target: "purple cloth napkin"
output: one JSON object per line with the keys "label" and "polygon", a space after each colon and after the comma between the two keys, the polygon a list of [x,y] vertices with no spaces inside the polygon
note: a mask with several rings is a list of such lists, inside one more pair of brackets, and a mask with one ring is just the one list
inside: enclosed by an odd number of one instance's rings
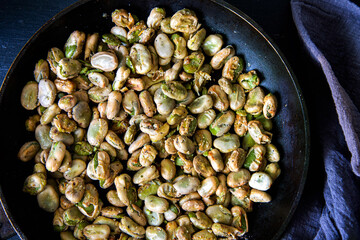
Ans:
{"label": "purple cloth napkin", "polygon": [[343,0],[292,0],[292,7],[293,17],[301,37],[312,56],[318,61],[322,68],[329,84],[335,104],[340,124],[343,130],[348,147],[352,155],[351,161],[352,169],[357,176],[360,176],[360,143],[359,139],[360,131],[360,115],[359,111],[360,105],[360,8],[349,1]]}
{"label": "purple cloth napkin", "polygon": [[[317,88],[307,103],[318,105],[318,112],[316,116],[309,116],[317,119],[311,127],[319,136],[319,146],[321,151],[325,169],[317,169],[318,173],[325,171],[325,180],[320,177],[311,179],[315,181],[325,181],[320,189],[306,193],[283,239],[316,239],[320,240],[329,239],[360,239],[360,178],[360,144],[359,140],[360,130],[360,8],[352,2],[345,0],[291,0],[293,18],[300,36],[306,48],[315,62],[319,65],[325,75],[334,103],[324,103],[320,104],[322,95]],[[310,161],[318,161],[319,159],[310,158]],[[336,110],[332,114],[333,104]]]}

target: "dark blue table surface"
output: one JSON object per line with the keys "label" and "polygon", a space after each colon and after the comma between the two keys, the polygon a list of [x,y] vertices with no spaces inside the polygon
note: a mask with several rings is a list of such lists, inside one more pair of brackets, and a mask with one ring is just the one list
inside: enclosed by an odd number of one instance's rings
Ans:
{"label": "dark blue table surface", "polygon": [[[311,103],[311,92],[315,89],[320,89],[324,98],[332,102],[329,93],[328,87],[324,81],[315,81],[324,77],[317,67],[312,64],[309,57],[305,52],[300,42],[291,16],[290,1],[286,0],[254,0],[250,1],[246,0],[228,0],[227,2],[237,7],[242,11],[255,20],[276,43],[290,63],[298,79],[303,91],[306,101]],[[59,1],[49,0],[0,0],[0,81],[2,82],[13,60],[26,42],[43,24],[57,13],[63,9],[76,1],[74,0],[63,0]],[[323,167],[321,161],[311,161],[309,174],[303,197],[300,204],[311,204],[312,195],[321,194],[323,183],[323,176],[317,174],[317,170]],[[0,239],[18,239],[2,213],[0,213]],[[319,154],[316,150],[316,144],[319,140],[315,130],[312,131],[312,155],[311,159],[319,159]],[[316,115],[316,109],[309,104],[308,107],[310,118],[310,124],[313,120],[312,116]]]}

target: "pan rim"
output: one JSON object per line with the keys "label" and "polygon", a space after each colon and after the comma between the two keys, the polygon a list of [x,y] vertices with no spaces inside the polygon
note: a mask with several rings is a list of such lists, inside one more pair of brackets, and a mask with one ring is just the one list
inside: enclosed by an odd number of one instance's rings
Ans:
{"label": "pan rim", "polygon": [[[291,206],[289,213],[280,228],[272,239],[279,239],[287,227],[295,212],[301,198],[304,188],[307,176],[310,156],[310,127],[308,113],[304,97],[298,81],[294,73],[284,55],[280,50],[275,43],[256,22],[240,10],[232,5],[222,0],[207,0],[214,3],[232,13],[244,21],[260,35],[274,51],[283,64],[287,72],[296,91],[300,104],[300,106],[304,123],[304,166],[301,179],[296,196]],[[0,104],[1,104],[6,86],[18,63],[32,43],[37,40],[38,36],[45,31],[60,18],[64,15],[78,7],[94,0],[81,0],[74,3],[65,8],[52,17],[33,34],[21,49],[10,66],[0,87]],[[27,238],[13,218],[9,209],[2,191],[1,184],[0,182],[0,203],[8,220],[19,237],[23,240],[27,240]]]}

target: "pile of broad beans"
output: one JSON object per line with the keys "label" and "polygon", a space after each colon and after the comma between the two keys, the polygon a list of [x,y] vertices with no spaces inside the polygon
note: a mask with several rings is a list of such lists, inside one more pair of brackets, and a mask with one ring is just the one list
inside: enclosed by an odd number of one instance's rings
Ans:
{"label": "pile of broad beans", "polygon": [[[25,122],[26,129],[35,133],[35,140],[24,144],[17,155],[21,161],[35,161],[32,174],[26,178],[23,191],[36,196],[41,209],[54,214],[53,221],[54,230],[60,232],[61,239],[145,239],[154,240],[177,239],[181,240],[220,239],[234,239],[248,232],[247,212],[252,212],[254,202],[271,202],[271,196],[266,192],[280,173],[278,149],[271,143],[272,118],[276,115],[277,101],[273,94],[265,94],[264,89],[259,86],[260,80],[256,69],[246,72],[243,58],[235,55],[234,46],[224,46],[223,38],[217,34],[207,34],[192,10],[183,9],[168,18],[163,8],[154,8],[145,22],[123,9],[114,11],[111,18],[115,25],[107,34],[86,34],[80,31],[72,32],[65,44],[63,50],[56,47],[49,49],[46,60],[40,60],[36,63],[34,72],[35,80],[27,83],[22,90],[21,103],[26,110],[36,110]],[[221,77],[215,80],[214,73]]]}

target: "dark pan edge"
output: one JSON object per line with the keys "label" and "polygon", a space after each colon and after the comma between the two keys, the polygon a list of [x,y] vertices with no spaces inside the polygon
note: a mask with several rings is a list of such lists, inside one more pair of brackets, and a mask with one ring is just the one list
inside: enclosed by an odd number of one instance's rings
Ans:
{"label": "dark pan edge", "polygon": [[240,10],[232,5],[222,0],[209,0],[225,8],[235,14],[240,18],[247,22],[248,24],[262,36],[276,53],[284,65],[289,75],[296,90],[301,106],[303,117],[304,122],[305,138],[305,157],[304,168],[302,174],[302,178],[298,190],[296,197],[292,205],[289,213],[287,217],[281,227],[273,238],[272,240],[280,239],[281,236],[285,230],[295,212],[301,198],[304,188],[307,176],[309,163],[310,149],[310,127],[308,113],[305,101],[298,81],[294,73],[284,55],[280,50],[275,43],[264,31],[257,23],[244,13]]}
{"label": "dark pan edge", "polygon": [[2,189],[0,184],[0,204],[2,208],[3,209],[6,216],[11,225],[19,237],[23,240],[27,239],[16,223],[13,219],[11,214],[9,210],[8,212],[8,207],[4,197],[3,194]]}
{"label": "dark pan edge", "polygon": [[[19,52],[12,63],[0,87],[0,102],[1,104],[4,93],[4,90],[6,86],[10,76],[13,72],[13,70],[26,51],[28,47],[31,43],[37,39],[38,35],[44,31],[46,31],[48,27],[60,17],[65,14],[77,7],[91,0],[82,0],[74,3],[62,10],[51,18],[35,32],[29,40],[25,44]],[[19,237],[23,240],[28,240],[28,239],[19,227],[13,218],[11,213],[8,208],[5,198],[2,191],[1,184],[0,185],[0,202],[5,214],[11,225]]]}
{"label": "dark pan edge", "polygon": [[[301,182],[298,189],[298,192],[287,217],[275,236],[272,240],[279,239],[285,230],[291,219],[299,203],[305,184],[308,170],[310,150],[310,128],[308,114],[304,98],[297,79],[287,60],[274,42],[255,21],[237,8],[222,0],[209,0],[225,8],[235,14],[246,22],[263,37],[276,53],[284,65],[289,75],[296,90],[301,105],[302,113],[304,118],[305,142],[305,159]],[[44,31],[54,22],[60,17],[77,7],[92,0],[81,0],[65,8],[50,19],[34,33],[34,35],[27,41],[15,58],[8,71],[0,88],[0,102],[2,101],[3,95],[3,90],[7,84],[9,78],[18,62],[30,44],[35,41],[39,34]],[[18,235],[23,240],[28,240],[12,217],[7,205],[0,184],[0,202],[10,223]]]}

